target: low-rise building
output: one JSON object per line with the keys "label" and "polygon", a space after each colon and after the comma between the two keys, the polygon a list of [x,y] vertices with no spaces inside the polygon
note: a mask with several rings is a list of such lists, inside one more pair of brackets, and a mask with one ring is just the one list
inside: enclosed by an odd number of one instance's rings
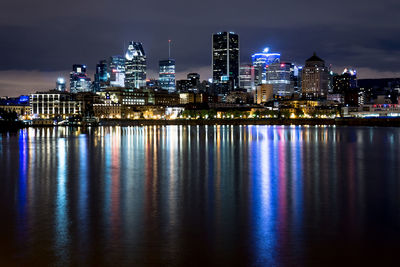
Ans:
{"label": "low-rise building", "polygon": [[30,118],[31,111],[29,103],[29,96],[23,96],[25,95],[18,97],[14,97],[8,98],[10,97],[5,97],[0,99],[0,109],[2,109],[6,111],[7,112],[15,112],[18,116],[21,119],[25,120]]}
{"label": "low-rise building", "polygon": [[363,105],[359,107],[343,107],[342,109],[342,113],[344,117],[396,117],[400,116],[400,105],[398,104],[372,104],[370,105]]}
{"label": "low-rise building", "polygon": [[254,95],[255,101],[255,103],[260,104],[265,103],[273,99],[273,85],[271,84],[261,84],[263,85],[258,85],[256,88],[256,94]]}
{"label": "low-rise building", "polygon": [[106,118],[110,119],[115,118],[121,118],[121,104],[109,103],[100,103],[98,104],[94,104],[93,107],[94,116],[98,118]]}
{"label": "low-rise building", "polygon": [[192,103],[193,103],[197,102],[195,101],[196,99],[196,95],[194,93],[190,92],[179,93],[180,99],[180,104],[184,105]]}
{"label": "low-rise building", "polygon": [[32,118],[52,118],[60,116],[63,118],[80,114],[82,114],[82,110],[83,105],[82,101],[78,101],[76,98],[76,94],[72,94],[67,92],[63,92],[56,90],[51,90],[46,92],[37,92],[30,95],[30,104],[31,114]]}

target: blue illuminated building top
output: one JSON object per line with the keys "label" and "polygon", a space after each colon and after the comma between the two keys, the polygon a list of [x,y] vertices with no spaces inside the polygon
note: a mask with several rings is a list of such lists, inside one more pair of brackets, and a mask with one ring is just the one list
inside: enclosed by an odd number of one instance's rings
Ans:
{"label": "blue illuminated building top", "polygon": [[0,105],[9,106],[21,105],[22,106],[28,106],[29,104],[29,96],[23,95],[19,97],[4,98],[6,99],[0,99]]}
{"label": "blue illuminated building top", "polygon": [[261,66],[264,68],[268,65],[281,62],[280,61],[280,58],[281,54],[279,53],[271,53],[269,52],[269,48],[265,48],[262,53],[256,53],[252,55],[252,61],[254,66]]}

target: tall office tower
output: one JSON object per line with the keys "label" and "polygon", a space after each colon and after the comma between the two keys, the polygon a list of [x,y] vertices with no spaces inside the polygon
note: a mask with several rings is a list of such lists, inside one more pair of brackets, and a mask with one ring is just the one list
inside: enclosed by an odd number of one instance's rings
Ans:
{"label": "tall office tower", "polygon": [[200,84],[200,74],[196,73],[191,73],[187,74],[187,80],[189,80],[191,84],[192,88],[197,88]]}
{"label": "tall office tower", "polygon": [[306,60],[305,65],[302,71],[302,94],[307,96],[316,97],[326,97],[328,92],[329,77],[329,73],[328,69],[325,65],[325,61],[320,58],[314,52],[313,56]]}
{"label": "tall office tower", "polygon": [[66,83],[64,78],[60,77],[57,79],[56,86],[56,90],[63,92],[67,91],[66,90]]}
{"label": "tall office tower", "polygon": [[252,55],[252,63],[254,67],[257,71],[257,75],[255,79],[256,85],[259,84],[266,84],[266,66],[277,63],[280,63],[280,53],[273,53],[268,51],[271,50],[267,47],[260,53],[256,53]]}
{"label": "tall office tower", "polygon": [[333,93],[338,93],[342,94],[353,89],[357,88],[357,81],[356,70],[348,69],[346,68],[341,75],[339,75],[333,76]]}
{"label": "tall office tower", "polygon": [[213,81],[214,85],[218,88],[221,93],[225,93],[239,86],[239,36],[232,32],[220,32],[212,35],[212,61]]}
{"label": "tall office tower", "polygon": [[286,63],[280,62],[282,63],[274,63],[266,66],[266,84],[271,84],[273,87],[273,95],[282,97],[291,96],[294,92],[294,64],[290,63]]}
{"label": "tall office tower", "polygon": [[109,79],[107,68],[107,64],[106,60],[101,60],[96,66],[96,70],[94,82],[94,91],[97,92],[104,90],[107,87]]}
{"label": "tall office tower", "polygon": [[129,43],[127,51],[125,55],[125,86],[127,90],[131,91],[135,89],[138,89],[146,85],[146,56],[142,44],[139,42],[135,42],[131,41]]}
{"label": "tall office tower", "polygon": [[255,90],[255,69],[253,65],[251,64],[244,64],[240,66],[239,85],[239,87],[247,90],[247,92],[251,92]]}
{"label": "tall office tower", "polygon": [[125,87],[125,58],[122,56],[116,55],[118,56],[111,56],[109,59],[108,66],[108,70],[110,86],[113,87]]}
{"label": "tall office tower", "polygon": [[294,66],[294,92],[298,94],[302,93],[301,92],[302,84],[301,85],[302,79],[302,66]]}
{"label": "tall office tower", "polygon": [[73,70],[70,74],[70,92],[72,93],[85,92],[91,92],[92,90],[91,85],[91,80],[88,76],[87,78],[86,69],[86,65],[78,64],[74,64],[73,66]]}
{"label": "tall office tower", "polygon": [[159,61],[159,81],[161,88],[169,91],[170,92],[175,92],[176,90],[175,77],[175,60],[171,58],[171,40],[168,40],[168,59]]}
{"label": "tall office tower", "polygon": [[159,81],[161,88],[170,91],[168,92],[172,92],[176,91],[175,78],[175,60],[170,58],[166,60],[160,60],[159,63]]}

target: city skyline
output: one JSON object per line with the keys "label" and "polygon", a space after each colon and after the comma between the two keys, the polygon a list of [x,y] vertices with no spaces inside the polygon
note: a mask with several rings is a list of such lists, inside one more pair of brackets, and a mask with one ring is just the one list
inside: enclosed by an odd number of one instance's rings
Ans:
{"label": "city skyline", "polygon": [[[399,77],[399,73],[398,28],[393,20],[400,4],[392,0],[365,5],[360,1],[347,2],[339,0],[329,4],[317,3],[307,5],[291,2],[284,6],[274,3],[261,3],[252,0],[244,5],[238,1],[234,1],[228,6],[222,4],[205,2],[192,8],[184,2],[135,4],[137,9],[142,10],[132,19],[127,15],[133,3],[103,3],[95,6],[90,1],[77,7],[73,3],[67,2],[56,5],[48,1],[42,1],[36,5],[24,5],[24,12],[20,12],[19,3],[5,3],[1,10],[0,33],[7,37],[0,46],[4,52],[0,66],[0,94],[5,95],[26,93],[29,88],[44,89],[54,86],[54,80],[59,76],[66,76],[70,71],[70,65],[81,63],[87,65],[89,76],[93,77],[95,66],[102,58],[124,53],[129,40],[135,40],[143,43],[148,57],[148,77],[157,77],[158,63],[167,53],[166,40],[173,40],[172,53],[176,63],[177,79],[182,79],[188,72],[199,72],[204,78],[211,77],[211,65],[210,50],[212,33],[223,31],[233,31],[239,34],[241,39],[240,58],[241,63],[251,62],[250,55],[268,46],[274,51],[281,52],[283,60],[302,64],[315,51],[328,63],[339,70],[348,67],[358,69],[359,78]],[[109,10],[118,11],[111,16]],[[221,20],[222,10],[224,15]]]}
{"label": "city skyline", "polygon": [[[31,93],[35,91],[53,89],[58,78],[63,78],[68,80],[71,70],[66,68],[65,70],[55,71],[23,70],[10,70],[0,71],[0,96],[16,96]],[[349,63],[342,66],[332,65],[328,59],[326,65],[330,66],[334,72],[341,73],[343,69],[352,68],[357,69],[358,78],[361,79],[392,78],[396,78],[400,76],[400,71],[383,71],[377,72],[372,69],[364,67],[355,68],[353,64]],[[179,68],[179,62],[176,66],[176,80],[185,79],[188,73],[194,72],[200,74],[202,80],[209,80],[212,76],[212,62],[207,66],[202,66],[198,68],[190,68],[183,70]],[[108,58],[112,56],[120,56],[124,57],[125,52],[121,52],[120,55],[115,54],[115,55],[99,57],[100,59],[90,64],[83,63],[79,63],[87,66],[87,73],[88,77],[93,78],[95,77],[96,67],[101,58]],[[156,67],[153,66],[147,70],[147,79],[157,79],[159,75],[159,59]],[[252,51],[246,60],[242,60],[242,55],[241,58],[240,65],[251,64],[251,55],[269,47],[266,46],[259,49],[259,51]],[[300,66],[304,65],[305,61],[308,57],[304,55],[304,61],[292,60],[291,62],[297,63]],[[281,61],[289,62],[283,53],[281,53],[283,60]],[[209,55],[212,61],[212,52],[210,48]],[[127,47],[129,42],[128,41],[125,47]],[[277,52],[281,52],[278,48]]]}

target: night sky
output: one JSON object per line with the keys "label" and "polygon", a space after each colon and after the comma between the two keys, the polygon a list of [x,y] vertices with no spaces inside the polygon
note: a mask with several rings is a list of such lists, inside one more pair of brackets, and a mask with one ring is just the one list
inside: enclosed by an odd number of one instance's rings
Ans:
{"label": "night sky", "polygon": [[400,77],[400,24],[398,17],[400,10],[400,1],[396,0],[369,1],[361,0],[336,0],[328,1],[314,0],[298,1],[234,0],[226,1],[210,0],[194,1],[190,0],[104,1],[100,0],[70,1],[39,0],[41,1],[13,0],[0,3],[1,58],[0,63],[0,95],[15,95],[53,88],[57,76],[67,77],[73,63],[86,63],[92,76],[96,62],[109,56],[123,53],[124,45],[130,40],[142,42],[148,58],[148,77],[157,77],[158,60],[168,56],[168,39],[172,39],[172,57],[176,59],[178,79],[183,78],[186,73],[194,71],[200,73],[203,79],[209,78],[211,71],[211,34],[220,31],[234,31],[240,35],[241,63],[249,62],[251,54],[269,46],[273,52],[281,52],[283,60],[302,64],[314,51],[337,71],[341,71],[345,67],[357,67],[359,78],[392,77]]}

